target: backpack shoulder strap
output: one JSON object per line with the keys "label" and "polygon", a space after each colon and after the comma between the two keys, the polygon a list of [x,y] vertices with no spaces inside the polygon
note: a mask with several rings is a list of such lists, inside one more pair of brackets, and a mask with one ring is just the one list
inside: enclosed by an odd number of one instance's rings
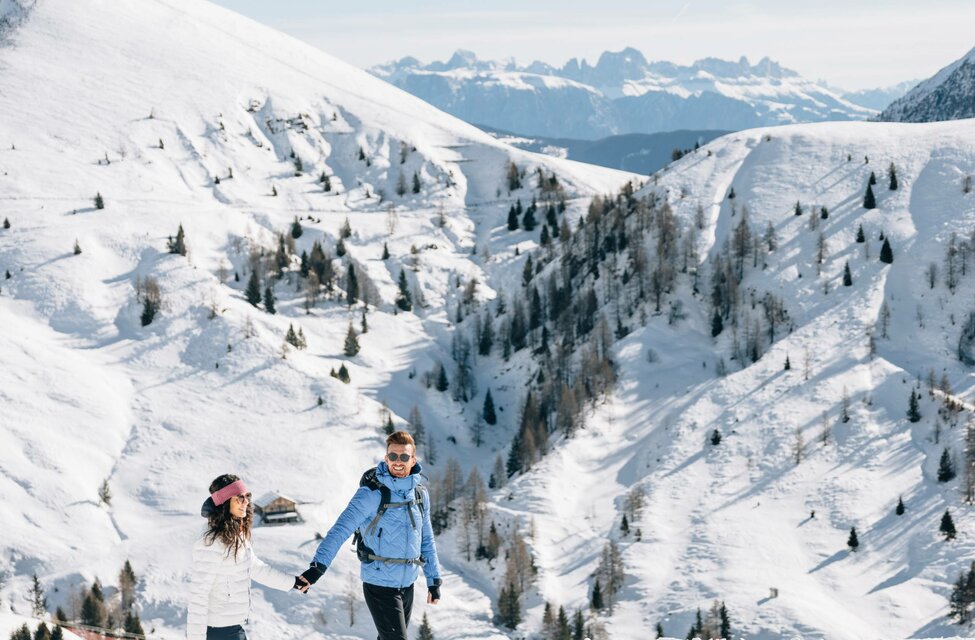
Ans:
{"label": "backpack shoulder strap", "polygon": [[391,500],[391,492],[389,488],[379,480],[376,474],[376,469],[373,467],[364,472],[360,479],[359,486],[380,492],[380,503],[376,515],[366,528],[363,535],[369,535],[385,512]]}

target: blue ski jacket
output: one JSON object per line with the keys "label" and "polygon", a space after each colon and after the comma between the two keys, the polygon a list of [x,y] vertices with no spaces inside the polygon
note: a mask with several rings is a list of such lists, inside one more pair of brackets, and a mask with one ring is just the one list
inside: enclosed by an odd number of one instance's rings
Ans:
{"label": "blue ski jacket", "polygon": [[[376,467],[376,478],[391,491],[391,502],[405,502],[422,499],[423,508],[418,504],[405,507],[388,508],[373,528],[367,534],[367,528],[378,512],[381,500],[381,491],[360,487],[320,544],[313,560],[326,566],[330,566],[342,544],[358,529],[363,533],[363,541],[375,556],[404,559],[416,559],[422,556],[425,562],[423,568],[428,587],[440,583],[441,574],[431,522],[429,499],[426,491],[417,491],[421,466],[417,461],[408,477],[398,478],[390,474],[385,460]],[[419,565],[391,563],[379,560],[361,564],[360,575],[363,582],[383,587],[402,588],[412,585],[419,576]]]}

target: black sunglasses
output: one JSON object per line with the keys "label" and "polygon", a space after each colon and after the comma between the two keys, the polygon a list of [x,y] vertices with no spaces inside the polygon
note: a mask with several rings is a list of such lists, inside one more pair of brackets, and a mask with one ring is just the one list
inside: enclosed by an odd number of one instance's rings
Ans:
{"label": "black sunglasses", "polygon": [[389,462],[394,462],[398,460],[405,463],[411,460],[413,456],[407,453],[398,454],[391,452],[387,453],[386,457]]}

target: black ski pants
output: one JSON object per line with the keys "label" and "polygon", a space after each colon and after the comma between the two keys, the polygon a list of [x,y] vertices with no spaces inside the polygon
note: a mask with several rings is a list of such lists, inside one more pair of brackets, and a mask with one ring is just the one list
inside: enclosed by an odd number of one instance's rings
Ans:
{"label": "black ski pants", "polygon": [[403,588],[392,588],[363,583],[363,589],[365,600],[373,619],[379,635],[377,640],[408,640],[407,630],[412,610],[414,594],[414,589],[413,585]]}
{"label": "black ski pants", "polygon": [[243,628],[239,625],[225,627],[207,627],[206,640],[246,640],[246,636]]}

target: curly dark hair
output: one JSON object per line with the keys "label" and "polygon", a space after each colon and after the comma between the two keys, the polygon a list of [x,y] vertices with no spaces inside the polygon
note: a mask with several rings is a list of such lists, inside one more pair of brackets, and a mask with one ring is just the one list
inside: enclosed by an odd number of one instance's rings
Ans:
{"label": "curly dark hair", "polygon": [[[233,517],[230,510],[231,499],[216,507],[208,517],[208,530],[204,538],[207,545],[212,545],[216,540],[220,540],[228,549],[228,556],[233,552],[235,559],[243,542],[250,540],[253,520],[253,505],[249,500],[244,518],[240,519]],[[208,488],[211,494],[227,486],[240,479],[237,475],[225,474],[215,478]]]}

